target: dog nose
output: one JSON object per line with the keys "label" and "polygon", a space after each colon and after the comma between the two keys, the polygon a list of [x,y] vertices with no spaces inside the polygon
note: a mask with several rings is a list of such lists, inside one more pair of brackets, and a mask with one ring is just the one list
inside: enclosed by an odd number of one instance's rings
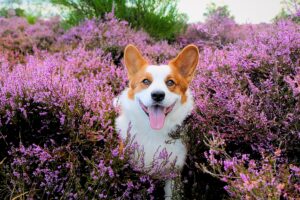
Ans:
{"label": "dog nose", "polygon": [[151,96],[154,101],[159,102],[163,100],[165,96],[165,93],[162,91],[155,91],[151,93]]}

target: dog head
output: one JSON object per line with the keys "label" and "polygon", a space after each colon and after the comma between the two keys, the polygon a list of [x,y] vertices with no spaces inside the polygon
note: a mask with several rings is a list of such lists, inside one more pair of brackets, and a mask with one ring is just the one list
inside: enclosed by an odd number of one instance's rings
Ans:
{"label": "dog head", "polygon": [[189,84],[193,77],[197,64],[198,64],[199,54],[198,48],[194,45],[188,45],[172,60],[166,65],[150,65],[143,57],[138,49],[134,45],[129,45],[125,48],[124,57],[125,65],[128,72],[129,83],[128,98],[136,102],[137,104],[144,112],[148,116],[151,128],[157,130],[163,129],[166,117],[179,105],[184,104],[187,100],[187,92]]}

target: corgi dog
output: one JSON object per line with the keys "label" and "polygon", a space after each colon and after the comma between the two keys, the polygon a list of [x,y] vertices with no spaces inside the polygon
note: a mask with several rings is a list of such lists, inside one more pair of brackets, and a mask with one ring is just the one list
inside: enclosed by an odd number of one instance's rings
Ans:
{"label": "corgi dog", "polygon": [[[181,170],[185,163],[187,149],[183,142],[180,138],[174,139],[170,138],[170,133],[174,132],[182,123],[191,112],[193,108],[193,98],[189,89],[189,85],[194,75],[199,58],[199,53],[198,48],[194,45],[188,45],[173,59],[166,65],[153,65],[149,64],[136,47],[130,44],[125,48],[124,55],[124,62],[128,73],[129,85],[114,101],[115,106],[119,107],[120,113],[115,122],[116,129],[120,136],[121,140],[125,141],[128,137],[128,131],[133,139],[144,150],[143,167],[148,168],[158,155],[158,152],[163,150],[167,152],[169,156],[169,161],[175,163],[175,167]],[[165,199],[172,199],[172,180],[167,180],[164,188],[165,192]],[[141,159],[137,156],[133,156],[133,159]]]}

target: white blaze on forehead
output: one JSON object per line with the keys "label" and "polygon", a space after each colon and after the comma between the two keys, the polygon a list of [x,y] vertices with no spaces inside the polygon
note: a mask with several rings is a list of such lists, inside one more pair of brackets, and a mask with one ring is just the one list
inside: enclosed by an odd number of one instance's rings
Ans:
{"label": "white blaze on forehead", "polygon": [[153,79],[151,85],[147,88],[147,92],[146,96],[151,99],[150,100],[152,103],[152,92],[159,91],[163,91],[165,95],[163,102],[168,103],[167,105],[163,106],[153,106],[153,105],[148,107],[148,112],[150,125],[152,129],[159,130],[163,128],[164,126],[166,115],[166,108],[169,106],[170,102],[170,97],[173,95],[170,95],[165,83],[165,80],[170,73],[171,71],[170,67],[166,65],[157,66],[153,65],[151,65],[146,68],[146,72],[151,74],[151,75]]}
{"label": "white blaze on forehead", "polygon": [[155,80],[159,81],[163,80],[164,81],[167,76],[171,73],[171,69],[170,66],[166,65],[158,65],[160,66],[154,65],[149,65],[148,67],[147,65],[146,72],[147,72],[151,74],[153,78],[153,82],[157,81]]}
{"label": "white blaze on forehead", "polygon": [[165,82],[166,82],[167,77],[172,74],[172,68],[168,65],[158,65],[160,66],[155,65],[151,65],[147,66],[146,71],[146,72],[152,75],[152,82],[149,87],[142,91],[139,96],[142,101],[145,105],[151,105],[153,102],[151,97],[151,93],[155,91],[162,91],[165,93],[165,97],[162,103],[163,105],[167,107],[171,105],[175,102],[176,102],[179,97],[181,96],[176,93],[170,91]]}

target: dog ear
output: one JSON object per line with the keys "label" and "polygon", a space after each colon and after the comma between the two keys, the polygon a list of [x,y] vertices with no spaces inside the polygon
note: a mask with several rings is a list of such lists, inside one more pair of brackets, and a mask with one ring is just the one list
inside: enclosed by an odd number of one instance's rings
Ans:
{"label": "dog ear", "polygon": [[195,45],[191,44],[187,46],[177,55],[177,57],[170,61],[169,64],[171,66],[177,69],[178,72],[186,79],[188,83],[192,80],[197,64],[198,66],[199,55],[199,51],[197,47]]}
{"label": "dog ear", "polygon": [[136,73],[143,67],[148,64],[146,60],[143,57],[138,49],[133,45],[129,44],[130,45],[127,45],[124,51],[124,58],[126,69],[127,67],[128,75],[129,77],[133,76]]}

